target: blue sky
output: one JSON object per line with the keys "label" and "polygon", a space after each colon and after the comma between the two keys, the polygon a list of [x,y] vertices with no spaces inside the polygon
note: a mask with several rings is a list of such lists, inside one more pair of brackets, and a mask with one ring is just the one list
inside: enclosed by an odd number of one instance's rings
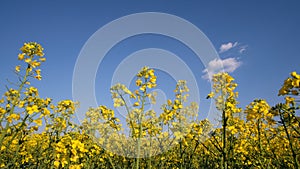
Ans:
{"label": "blue sky", "polygon": [[[63,99],[72,99],[72,82],[73,72],[77,57],[87,40],[100,28],[114,20],[127,15],[142,12],[160,12],[175,15],[188,21],[200,29],[212,43],[219,55],[221,60],[212,61],[208,70],[213,71],[222,62],[235,78],[239,85],[237,89],[240,94],[239,100],[242,108],[256,98],[264,98],[272,105],[280,100],[277,93],[284,79],[288,77],[290,72],[295,71],[300,72],[299,66],[300,32],[300,4],[297,0],[283,1],[225,1],[200,2],[195,0],[187,2],[181,1],[71,1],[29,1],[0,1],[0,20],[1,24],[0,39],[1,52],[0,73],[0,92],[4,92],[7,83],[6,79],[16,80],[13,72],[14,66],[21,63],[17,60],[18,50],[23,43],[29,41],[36,41],[42,44],[45,50],[47,60],[42,67],[43,80],[39,82],[34,81],[33,85],[39,88],[41,97],[50,97],[57,101]],[[99,67],[95,81],[97,101],[101,104],[111,105],[109,98],[109,88],[111,75],[121,61],[135,51],[148,48],[158,48],[170,51],[183,59],[196,76],[201,99],[200,106],[200,111],[207,112],[210,101],[204,100],[210,89],[210,84],[205,78],[205,67],[193,52],[185,45],[169,37],[145,34],[131,37],[119,43],[111,49]],[[175,84],[174,80],[164,72],[158,72],[158,85],[164,90],[171,90]]]}

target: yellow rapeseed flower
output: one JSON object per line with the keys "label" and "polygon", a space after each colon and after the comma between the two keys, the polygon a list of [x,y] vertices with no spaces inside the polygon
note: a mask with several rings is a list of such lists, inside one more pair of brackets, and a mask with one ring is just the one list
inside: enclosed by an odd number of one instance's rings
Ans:
{"label": "yellow rapeseed flower", "polygon": [[42,126],[42,120],[41,119],[37,119],[32,121],[38,125],[38,126]]}
{"label": "yellow rapeseed flower", "polygon": [[38,59],[42,62],[45,62],[46,60],[46,58],[42,57],[44,58],[40,58]]}
{"label": "yellow rapeseed flower", "polygon": [[215,94],[213,93],[215,92],[212,92],[207,95],[207,100],[209,98],[213,98]]}
{"label": "yellow rapeseed flower", "polygon": [[59,161],[54,161],[54,165],[57,169],[59,167],[60,163]]}
{"label": "yellow rapeseed flower", "polygon": [[38,108],[37,105],[33,105],[31,106],[27,106],[26,110],[29,115],[33,114],[34,112],[38,112]]}
{"label": "yellow rapeseed flower", "polygon": [[34,77],[38,80],[41,80],[42,78],[42,76],[41,75],[37,75]]}
{"label": "yellow rapeseed flower", "polygon": [[23,52],[22,54],[18,54],[18,60],[23,60],[25,55]]}
{"label": "yellow rapeseed flower", "polygon": [[136,107],[139,106],[139,102],[136,102],[132,105]]}
{"label": "yellow rapeseed flower", "polygon": [[22,66],[19,65],[15,67],[15,71],[18,72],[20,72],[20,67]]}
{"label": "yellow rapeseed flower", "polygon": [[141,86],[142,82],[142,81],[143,80],[139,79],[137,80],[136,81],[136,86]]}
{"label": "yellow rapeseed flower", "polygon": [[7,120],[10,124],[12,121],[13,120],[19,120],[20,119],[20,115],[18,114],[12,114],[7,117]]}

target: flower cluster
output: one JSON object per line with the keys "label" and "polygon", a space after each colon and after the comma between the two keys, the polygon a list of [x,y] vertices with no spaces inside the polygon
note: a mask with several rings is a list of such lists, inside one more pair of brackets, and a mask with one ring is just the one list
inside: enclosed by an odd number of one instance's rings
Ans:
{"label": "flower cluster", "polygon": [[291,77],[286,79],[284,82],[283,86],[282,87],[279,91],[278,95],[285,95],[290,94],[295,95],[299,95],[300,91],[300,75],[295,72],[292,72],[291,75]]}
{"label": "flower cluster", "polygon": [[[73,117],[78,103],[68,100],[62,100],[55,104],[51,98],[40,98],[38,89],[32,86],[30,82],[31,77],[40,80],[40,63],[45,61],[42,47],[37,42],[24,43],[18,58],[28,66],[24,70],[17,66],[16,70],[19,81],[16,88],[8,88],[0,100],[0,168],[65,168],[70,169],[93,168],[192,168],[221,168],[225,169],[234,168],[299,168],[300,153],[299,90],[299,74],[293,71],[285,81],[278,94],[284,96],[284,102],[271,107],[265,99],[256,99],[243,110],[238,107],[238,94],[235,90],[237,85],[228,73],[219,73],[213,76],[213,90],[206,98],[212,98],[219,113],[219,125],[215,126],[207,119],[199,120],[199,108],[197,103],[187,104],[188,92],[187,82],[183,80],[178,81],[174,91],[175,99],[167,99],[160,112],[156,112],[148,105],[155,104],[156,93],[151,90],[157,86],[155,71],[148,67],[144,67],[136,74],[136,90],[129,90],[124,84],[116,84],[110,88],[114,107],[121,109],[127,122],[122,122],[115,114],[114,110],[103,105],[87,110],[85,118],[80,125],[73,123]],[[122,125],[127,123],[129,129],[127,134]]]}
{"label": "flower cluster", "polygon": [[146,88],[150,88],[149,89],[156,87],[156,76],[154,74],[154,69],[149,69],[149,67],[143,67],[141,71],[137,74],[136,86],[137,86],[141,87],[139,89],[143,92],[147,91],[146,90]]}
{"label": "flower cluster", "polygon": [[[41,62],[45,62],[46,60],[46,58],[42,56],[44,56],[43,50],[44,50],[41,45],[35,42],[31,42],[27,43],[24,43],[20,50],[23,52],[18,55],[18,59],[27,63],[26,74],[27,75],[32,76],[39,80],[41,80],[42,76],[41,75],[41,69],[37,69],[41,66]],[[19,65],[15,67],[15,71],[18,72],[20,72],[21,68],[21,66]],[[38,58],[34,57],[37,56]],[[34,68],[34,72],[33,70]]]}

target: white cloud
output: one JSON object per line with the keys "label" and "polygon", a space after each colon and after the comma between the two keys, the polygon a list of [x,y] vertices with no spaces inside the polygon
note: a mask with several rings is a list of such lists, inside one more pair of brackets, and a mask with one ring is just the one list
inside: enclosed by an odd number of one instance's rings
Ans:
{"label": "white cloud", "polygon": [[238,42],[233,43],[231,42],[230,42],[226,44],[222,44],[219,49],[219,53],[222,53],[227,51],[231,49],[232,48],[236,47],[238,44]]}
{"label": "white cloud", "polygon": [[230,73],[236,70],[242,63],[243,62],[239,61],[235,58],[227,58],[225,59],[215,59],[209,62],[207,68],[203,70],[203,74],[204,73],[206,74],[202,76],[202,78],[207,79],[211,79],[212,75],[221,72],[228,72]]}
{"label": "white cloud", "polygon": [[246,50],[248,46],[246,45],[242,46],[239,48],[239,53],[241,53],[242,54],[245,50],[246,52]]}

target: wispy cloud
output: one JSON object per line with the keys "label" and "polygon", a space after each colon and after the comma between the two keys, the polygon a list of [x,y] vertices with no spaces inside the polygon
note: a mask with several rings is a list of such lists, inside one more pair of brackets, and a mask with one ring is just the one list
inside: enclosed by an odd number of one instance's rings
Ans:
{"label": "wispy cloud", "polygon": [[241,53],[241,54],[245,52],[248,46],[246,45],[242,45],[244,46],[240,46],[239,49],[239,53]]}
{"label": "wispy cloud", "polygon": [[207,68],[203,70],[203,73],[206,73],[201,77],[208,80],[209,78],[210,80],[214,73],[215,74],[219,72],[228,72],[230,73],[234,71],[239,67],[241,66],[242,62],[237,60],[236,58],[228,58],[224,59],[215,59],[209,62]]}
{"label": "wispy cloud", "polygon": [[232,42],[228,42],[230,43],[222,44],[219,49],[219,53],[222,53],[227,51],[237,46],[238,44],[238,42],[233,42],[235,43]]}

